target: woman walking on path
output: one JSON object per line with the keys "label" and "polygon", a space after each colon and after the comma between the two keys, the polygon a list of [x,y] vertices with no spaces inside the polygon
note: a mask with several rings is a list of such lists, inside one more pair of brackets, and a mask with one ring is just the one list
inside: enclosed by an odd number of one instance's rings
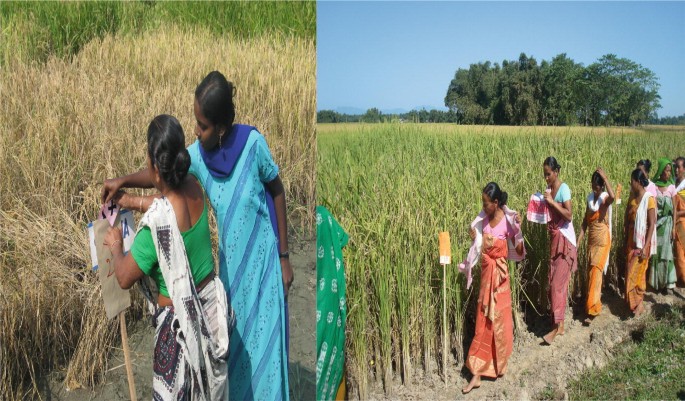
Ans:
{"label": "woman walking on path", "polygon": [[657,213],[656,227],[657,243],[656,253],[650,262],[649,285],[657,291],[666,292],[675,288],[676,278],[673,250],[673,222],[674,218],[673,207],[673,198],[676,194],[674,183],[672,176],[672,164],[670,159],[661,157],[658,161],[658,168],[656,173],[654,183],[658,189],[656,197]]}
{"label": "woman walking on path", "polygon": [[588,291],[585,309],[587,317],[584,323],[589,324],[602,310],[601,298],[602,280],[608,266],[612,234],[612,205],[615,196],[609,181],[601,168],[597,168],[591,177],[592,191],[588,196],[585,215],[578,238],[578,243],[582,243],[584,236],[587,231],[588,249]]}
{"label": "woman walking on path", "polygon": [[674,250],[674,259],[678,283],[679,287],[685,287],[685,157],[678,157],[675,162],[675,174],[676,180],[675,184],[676,188],[673,198],[674,210],[674,232],[673,236]]}
{"label": "woman walking on path", "polygon": [[646,288],[646,272],[650,257],[655,254],[657,245],[655,225],[656,221],[656,202],[652,194],[645,190],[649,182],[645,173],[640,169],[635,169],[631,175],[631,193],[630,200],[627,206],[625,225],[626,251],[626,300],[631,311],[637,316],[641,315],[645,310],[643,303],[643,299]]}
{"label": "woman walking on path", "polygon": [[[461,390],[465,394],[480,386],[482,376],[496,378],[503,375],[506,371],[508,359],[513,349],[513,323],[510,282],[507,260],[510,250],[515,250],[519,261],[524,254],[524,245],[520,227],[520,220],[518,214],[507,207],[507,193],[501,191],[497,183],[489,182],[482,192],[482,211],[471,225],[470,234],[475,244],[480,244],[481,278],[476,313],[475,335],[471,344],[465,365],[474,374],[469,384]],[[482,241],[475,239],[482,234]]]}
{"label": "woman walking on path", "polygon": [[542,338],[548,344],[552,343],[557,335],[564,335],[564,323],[568,292],[568,286],[571,275],[577,269],[577,244],[572,222],[571,189],[559,179],[560,165],[554,157],[550,156],[543,162],[543,171],[547,187],[544,196],[550,215],[550,220],[547,224],[550,240],[549,294],[553,323],[553,329]]}
{"label": "woman walking on path", "polygon": [[[151,180],[162,197],[155,199],[143,217],[129,253],[124,256],[122,246],[122,234],[119,228],[110,228],[104,241],[112,252],[114,273],[121,287],[127,289],[146,275],[155,282],[158,294],[144,291],[154,314],[155,332],[153,370],[153,399],[215,400],[227,397],[227,363],[231,314],[221,282],[215,276],[206,206],[202,188],[195,178],[187,175],[191,159],[184,145],[184,136],[180,124],[173,116],[161,115],[154,119],[148,129],[148,170],[152,172]],[[128,194],[119,191],[114,199],[124,208],[136,205]],[[144,284],[145,290],[152,287]]]}
{"label": "woman walking on path", "polygon": [[[196,141],[188,147],[191,161],[190,171],[203,185],[216,216],[219,238],[219,275],[236,316],[236,325],[231,336],[228,368],[229,380],[229,400],[259,399],[289,400],[287,345],[287,293],[293,279],[293,272],[289,262],[285,192],[271,153],[263,136],[253,127],[234,123],[233,85],[217,70],[206,76],[195,90],[194,112],[196,120]],[[134,174],[105,181],[103,191],[103,200],[109,199],[122,187],[151,187],[150,176],[147,169]],[[143,210],[152,200],[148,198],[140,198],[140,206]]]}

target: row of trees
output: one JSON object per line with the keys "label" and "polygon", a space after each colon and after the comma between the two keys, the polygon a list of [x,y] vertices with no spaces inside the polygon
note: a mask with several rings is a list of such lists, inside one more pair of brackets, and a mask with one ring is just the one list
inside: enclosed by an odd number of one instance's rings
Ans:
{"label": "row of trees", "polygon": [[417,110],[412,110],[406,113],[396,114],[385,114],[376,108],[370,108],[364,114],[360,115],[341,114],[331,110],[322,110],[317,112],[317,123],[324,123],[364,122],[369,123],[390,122],[394,121],[424,123],[457,123],[457,114],[451,110],[447,111],[443,111],[435,109],[429,111],[425,109]]}
{"label": "row of trees", "polygon": [[666,125],[685,125],[685,114],[679,116],[670,116],[658,118],[653,118],[648,121],[649,124]]}
{"label": "row of trees", "polygon": [[458,69],[447,90],[445,105],[456,114],[459,123],[471,124],[526,125],[638,125],[656,117],[656,110],[661,107],[658,94],[659,84],[656,75],[648,69],[630,60],[609,53],[587,67],[575,62],[564,53],[555,57],[549,62],[543,60],[539,65],[535,58],[521,54],[518,60],[502,62],[501,66],[488,61],[472,65],[467,69]]}
{"label": "row of trees", "polygon": [[[417,110],[412,110],[406,113],[396,114],[390,114],[382,113],[378,108],[372,108],[367,110],[364,114],[351,114],[339,113],[332,110],[322,110],[317,112],[317,123],[349,123],[364,122],[369,123],[392,122],[439,123],[458,123],[458,114],[451,110],[444,111],[433,109],[429,111],[425,109]],[[652,116],[646,122],[647,124],[660,125],[685,125],[685,114],[678,116],[668,116],[662,117]]]}

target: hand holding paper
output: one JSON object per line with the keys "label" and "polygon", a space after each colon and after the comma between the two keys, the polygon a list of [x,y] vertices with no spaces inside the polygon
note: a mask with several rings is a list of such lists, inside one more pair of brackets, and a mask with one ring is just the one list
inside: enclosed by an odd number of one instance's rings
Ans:
{"label": "hand holding paper", "polygon": [[123,242],[122,234],[121,230],[117,227],[110,227],[105,236],[103,245],[107,246],[112,254],[114,254],[114,250],[121,250],[123,247],[122,240]]}
{"label": "hand holding paper", "polygon": [[99,220],[104,219],[108,221],[110,226],[114,226],[115,221],[117,216],[120,209],[118,204],[112,199],[107,203],[103,204],[98,217]]}

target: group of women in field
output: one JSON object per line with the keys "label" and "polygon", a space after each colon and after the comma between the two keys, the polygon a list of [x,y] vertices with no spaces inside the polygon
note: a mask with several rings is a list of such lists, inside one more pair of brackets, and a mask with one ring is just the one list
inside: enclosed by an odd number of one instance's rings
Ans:
{"label": "group of women in field", "polygon": [[[289,396],[287,355],[288,335],[287,293],[294,277],[289,261],[285,193],[278,171],[264,137],[254,127],[234,123],[233,85],[221,73],[214,71],[206,76],[196,88],[193,108],[196,121],[196,141],[186,149],[183,130],[177,119],[168,115],[159,115],[152,120],[147,131],[147,168],[134,174],[105,181],[102,192],[103,203],[114,199],[121,207],[145,212],[130,251],[124,256],[121,230],[112,227],[104,241],[112,252],[114,272],[122,288],[129,288],[138,281],[149,301],[156,331],[153,362],[153,399],[242,400],[252,399],[287,400]],[[218,276],[215,276],[209,226],[207,201],[211,204],[218,225],[219,263]],[[120,189],[125,187],[156,188],[158,194],[150,196],[134,196]]]}
{"label": "group of women in field", "polygon": [[[645,312],[643,301],[647,280],[654,291],[665,293],[672,292],[677,284],[685,288],[685,157],[674,159],[660,158],[650,181],[651,161],[640,160],[630,176],[630,193],[624,218],[624,231],[626,260],[625,269],[625,301],[635,317]],[[518,214],[506,207],[507,195],[495,182],[489,182],[482,191],[482,211],[471,225],[472,249],[477,249],[481,264],[481,277],[476,313],[475,333],[465,363],[473,375],[471,381],[461,390],[466,393],[481,385],[481,376],[496,378],[504,375],[513,347],[513,333],[511,295],[507,259],[520,260],[525,253]],[[603,275],[607,270],[612,241],[612,208],[616,195],[605,172],[600,167],[591,175],[591,192],[587,195],[585,212],[577,240],[572,222],[571,189],[559,179],[561,167],[554,157],[548,157],[543,164],[543,172],[547,187],[543,197],[546,222],[550,238],[549,298],[553,328],[542,338],[546,344],[551,344],[557,336],[563,335],[569,280],[577,268],[577,247],[587,238],[587,298],[585,304],[585,324],[589,324],[601,311],[601,294]]]}

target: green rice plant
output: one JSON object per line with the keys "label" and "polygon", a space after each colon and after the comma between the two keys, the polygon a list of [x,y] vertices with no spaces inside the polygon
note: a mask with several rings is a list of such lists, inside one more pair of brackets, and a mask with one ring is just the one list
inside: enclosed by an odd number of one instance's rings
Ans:
{"label": "green rice plant", "polygon": [[45,62],[52,55],[62,58],[71,57],[92,40],[101,39],[108,35],[139,35],[147,31],[175,26],[186,31],[197,29],[209,32],[217,37],[247,39],[263,36],[275,36],[283,38],[295,37],[315,41],[316,13],[315,1],[279,2],[273,1],[251,2],[244,1],[222,2],[135,1],[125,2],[103,1],[74,1],[34,2],[2,1],[0,7],[0,66],[16,61],[28,62],[32,61]]}
{"label": "green rice plant", "polygon": [[[388,124],[318,124],[317,202],[325,204],[347,230],[353,244],[344,250],[348,275],[348,308],[355,311],[348,318],[348,363],[352,382],[360,398],[367,398],[369,382],[381,379],[387,392],[391,392],[387,366],[394,367],[392,374],[401,378],[404,385],[420,369],[430,374],[443,359],[442,327],[445,323],[450,333],[449,351],[456,356],[456,368],[461,366],[474,325],[474,314],[480,280],[480,267],[475,268],[471,290],[465,289],[465,277],[456,271],[456,265],[466,253],[471,243],[467,227],[481,209],[481,190],[488,181],[496,181],[509,196],[508,206],[521,214],[527,257],[522,263],[509,265],[517,333],[525,329],[524,323],[548,314],[549,239],[546,226],[526,222],[525,211],[531,194],[546,189],[541,166],[547,156],[555,156],[562,165],[560,179],[572,189],[573,222],[577,232],[583,217],[592,173],[599,165],[605,170],[613,186],[621,183],[623,204],[614,206],[611,266],[604,279],[614,287],[620,284],[617,275],[623,268],[623,216],[630,173],[639,159],[677,156],[673,150],[685,149],[685,130],[645,130],[629,128],[541,127],[506,127],[392,123]],[[442,268],[439,264],[437,234],[441,231],[450,231],[454,263],[446,271],[448,323],[442,317]],[[587,283],[586,244],[579,246],[579,269],[573,279],[570,294],[582,293]],[[368,344],[375,356],[366,355],[359,343]],[[369,358],[378,363],[370,370]],[[407,364],[406,359],[422,363]]]}

